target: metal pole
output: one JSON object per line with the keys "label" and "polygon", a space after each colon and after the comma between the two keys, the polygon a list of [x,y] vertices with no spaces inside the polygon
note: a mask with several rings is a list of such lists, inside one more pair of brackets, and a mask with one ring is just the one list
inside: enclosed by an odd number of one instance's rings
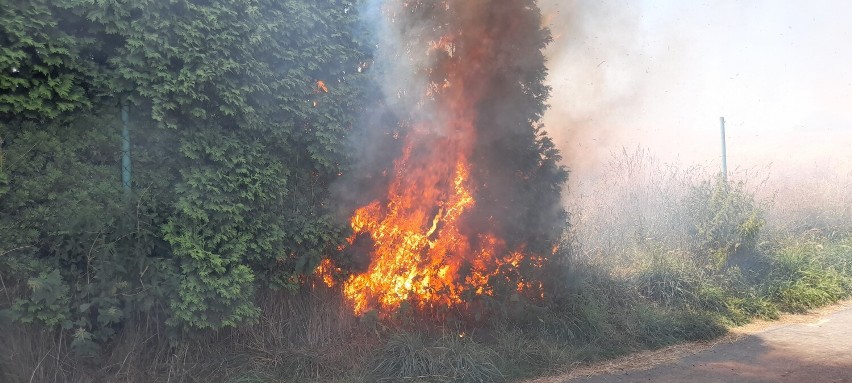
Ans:
{"label": "metal pole", "polygon": [[725,184],[727,184],[728,178],[727,163],[726,142],[725,121],[725,117],[720,117],[721,131],[721,137],[722,159],[722,178]]}
{"label": "metal pole", "polygon": [[129,116],[129,100],[123,100],[121,109],[122,127],[122,181],[123,187],[126,193],[129,194],[131,190],[131,166],[130,143]]}

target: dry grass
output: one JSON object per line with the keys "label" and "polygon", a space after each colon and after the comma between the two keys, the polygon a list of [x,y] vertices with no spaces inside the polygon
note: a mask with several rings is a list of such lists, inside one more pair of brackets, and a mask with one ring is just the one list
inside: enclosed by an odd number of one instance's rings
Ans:
{"label": "dry grass", "polygon": [[295,381],[316,380],[332,376],[339,376],[357,370],[361,361],[358,357],[369,354],[377,345],[375,337],[368,336],[339,293],[323,288],[316,288],[297,293],[267,291],[259,299],[263,312],[257,324],[242,327],[234,332],[234,346],[245,353],[256,371],[264,371],[275,376],[289,376]]}
{"label": "dry grass", "polygon": [[[566,198],[571,224],[570,237],[575,247],[577,257],[588,258],[614,266],[618,263],[633,265],[637,264],[649,248],[663,248],[671,250],[689,250],[694,243],[695,212],[701,207],[696,205],[692,194],[704,183],[712,183],[718,174],[718,170],[700,165],[685,167],[662,162],[646,150],[638,148],[633,151],[614,153],[608,165],[605,177],[592,183],[585,184],[570,193]],[[737,185],[743,193],[755,196],[756,208],[770,210],[774,201],[767,168],[735,169],[729,177],[731,185]]]}
{"label": "dry grass", "polygon": [[130,322],[107,346],[99,359],[74,357],[68,348],[69,333],[49,332],[37,326],[15,325],[11,330],[0,333],[0,347],[7,351],[0,358],[0,382],[83,382],[100,381],[134,383],[153,382],[245,382],[286,381],[301,382],[345,375],[358,369],[358,363],[377,346],[377,340],[364,337],[348,307],[342,303],[339,294],[323,289],[296,293],[266,291],[258,299],[264,313],[257,323],[232,330],[192,334],[175,343],[171,343],[161,323],[143,319]]}
{"label": "dry grass", "polygon": [[842,235],[852,233],[852,172],[841,169],[823,168],[816,167],[809,171],[773,177],[772,181],[775,203],[768,216],[769,227],[781,235],[787,235],[806,232],[822,235]]}

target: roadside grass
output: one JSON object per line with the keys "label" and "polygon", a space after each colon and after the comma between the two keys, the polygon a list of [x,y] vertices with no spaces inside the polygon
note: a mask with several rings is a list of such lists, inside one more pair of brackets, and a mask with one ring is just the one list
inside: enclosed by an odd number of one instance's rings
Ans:
{"label": "roadside grass", "polygon": [[607,269],[595,262],[576,261],[566,275],[565,286],[543,306],[521,307],[525,315],[494,318],[484,325],[472,326],[412,322],[404,325],[355,318],[332,291],[316,291],[295,297],[287,293],[271,293],[264,297],[266,310],[260,322],[254,326],[195,337],[174,345],[156,339],[156,334],[145,328],[128,329],[107,350],[102,361],[80,359],[58,349],[57,334],[44,334],[34,339],[37,329],[16,327],[1,336],[4,344],[17,344],[17,348],[1,357],[4,381],[15,382],[43,381],[178,382],[502,382],[562,372],[580,364],[613,358],[637,351],[659,348],[683,342],[709,340],[724,334],[728,326],[746,323],[753,318],[776,318],[781,312],[801,312],[849,297],[852,285],[852,240],[811,238],[806,241],[790,241],[765,250],[762,269],[748,273],[735,266],[720,272],[700,268],[689,255],[667,252],[648,255],[648,261],[629,272],[619,269]]}
{"label": "roadside grass", "polygon": [[[490,317],[472,323],[460,318],[438,321],[414,317],[383,321],[374,316],[354,317],[340,292],[319,287],[296,292],[264,291],[256,297],[263,313],[256,323],[229,330],[195,334],[171,343],[160,318],[142,317],[130,322],[98,358],[72,356],[67,343],[72,335],[68,331],[49,332],[32,325],[3,325],[0,342],[0,381],[17,382],[226,382],[231,383],[290,382],[327,383],[360,382],[505,382],[566,371],[578,365],[685,342],[712,339],[754,319],[776,319],[783,313],[798,313],[846,299],[852,294],[852,215],[849,182],[839,178],[828,183],[803,182],[802,190],[773,191],[764,177],[752,170],[733,173],[730,184],[722,184],[711,174],[698,167],[685,169],[661,164],[642,150],[614,157],[609,178],[598,187],[570,197],[571,227],[558,253],[544,302],[509,301],[493,303],[503,308]],[[805,190],[815,186],[826,190]]]}

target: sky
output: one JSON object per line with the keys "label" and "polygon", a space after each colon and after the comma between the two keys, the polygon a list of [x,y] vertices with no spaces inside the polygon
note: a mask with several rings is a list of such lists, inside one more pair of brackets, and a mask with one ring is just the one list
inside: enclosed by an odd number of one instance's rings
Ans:
{"label": "sky", "polygon": [[572,170],[573,181],[590,181],[600,176],[613,152],[644,148],[663,161],[687,165],[719,166],[721,156],[719,117],[726,117],[729,168],[769,168],[776,174],[792,173],[818,167],[845,172],[852,171],[852,21],[852,1],[687,1],[659,0],[617,1],[545,0],[541,4],[546,23],[556,38],[547,51],[552,98],[544,122]]}

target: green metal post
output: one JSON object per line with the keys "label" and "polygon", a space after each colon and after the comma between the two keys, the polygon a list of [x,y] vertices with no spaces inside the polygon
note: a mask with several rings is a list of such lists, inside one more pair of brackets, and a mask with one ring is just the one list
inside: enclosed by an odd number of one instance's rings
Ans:
{"label": "green metal post", "polygon": [[124,100],[121,107],[122,129],[122,182],[125,192],[129,194],[131,190],[131,166],[130,143],[129,114],[129,100]]}
{"label": "green metal post", "polygon": [[726,134],[725,121],[724,117],[720,117],[721,131],[721,136],[722,158],[722,177],[725,184],[727,185],[728,178],[727,163],[726,138]]}

